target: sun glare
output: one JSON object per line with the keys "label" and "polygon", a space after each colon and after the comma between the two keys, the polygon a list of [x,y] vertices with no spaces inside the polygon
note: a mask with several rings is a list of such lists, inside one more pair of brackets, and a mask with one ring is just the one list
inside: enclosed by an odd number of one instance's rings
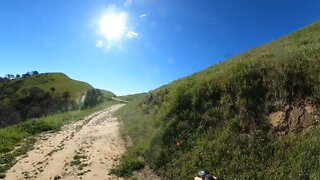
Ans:
{"label": "sun glare", "polygon": [[121,37],[121,35],[123,35],[126,30],[126,14],[123,12],[117,14],[116,13],[112,13],[105,15],[102,19],[100,23],[100,29],[102,34],[105,35],[108,40],[117,39]]}

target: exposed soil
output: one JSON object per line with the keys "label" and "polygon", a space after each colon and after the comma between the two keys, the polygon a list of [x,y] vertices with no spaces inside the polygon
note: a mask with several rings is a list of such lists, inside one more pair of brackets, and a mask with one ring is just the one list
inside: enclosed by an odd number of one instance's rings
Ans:
{"label": "exposed soil", "polygon": [[97,179],[101,180],[108,179],[123,179],[109,174],[110,169],[117,164],[120,157],[125,151],[126,147],[125,142],[120,133],[120,122],[115,118],[111,114],[123,106],[124,105],[116,105],[103,111],[95,113],[84,119],[63,127],[62,130],[56,133],[46,133],[40,136],[35,144],[34,149],[28,152],[26,157],[20,159],[6,174],[6,179],[10,180],[31,179],[86,179],[90,180]]}
{"label": "exposed soil", "polygon": [[272,113],[268,116],[268,120],[269,122],[272,126],[274,131],[277,132],[281,132],[285,133],[290,132],[298,132],[304,129],[313,127],[316,124],[320,122],[320,109],[317,104],[316,104],[311,101],[305,100],[303,101],[301,100],[285,107],[284,110]]}

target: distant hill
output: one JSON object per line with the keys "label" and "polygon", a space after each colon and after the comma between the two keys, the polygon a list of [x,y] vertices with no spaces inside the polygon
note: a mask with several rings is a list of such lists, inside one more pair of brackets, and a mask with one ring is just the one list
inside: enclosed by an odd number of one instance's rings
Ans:
{"label": "distant hill", "polygon": [[119,98],[126,101],[132,101],[143,96],[147,95],[147,93],[139,93],[137,94],[128,95],[122,96],[118,96],[118,98]]}
{"label": "distant hill", "polygon": [[[0,91],[10,92],[7,98],[16,97],[23,97],[26,95],[24,91],[25,89],[29,89],[33,87],[37,87],[43,90],[48,92],[52,92],[54,96],[62,96],[64,92],[69,92],[71,100],[77,101],[85,93],[90,89],[94,88],[88,83],[72,79],[63,73],[43,73],[41,74],[33,75],[29,77],[23,78],[17,78],[9,81],[5,88],[4,86],[4,82],[0,80]],[[100,89],[105,97],[115,97],[116,95],[109,91]],[[51,91],[51,88],[54,88],[54,91]]]}
{"label": "distant hill", "polygon": [[[107,100],[111,100],[115,95],[109,91],[101,90],[101,93],[93,88],[90,84],[83,82],[71,79],[66,75],[62,73],[44,73],[40,74],[35,71],[37,73],[28,73],[18,76],[9,75],[5,78],[0,78],[0,127],[2,127],[20,122],[30,118],[35,118],[61,111],[66,111],[70,109],[76,109],[83,108],[83,104],[86,106],[93,106],[97,103]],[[91,98],[85,98],[91,101],[86,103],[81,101],[85,97],[89,97]],[[88,92],[90,92],[88,96],[84,95]]]}
{"label": "distant hill", "polygon": [[[320,20],[296,32],[265,45],[253,49],[187,77],[183,78],[161,87],[145,95],[136,96],[128,105],[121,110],[120,115],[124,122],[127,131],[132,138],[135,146],[122,161],[115,172],[120,175],[140,159],[138,155],[143,157],[150,166],[169,179],[192,179],[199,169],[206,169],[223,179],[318,179],[320,175],[320,125]],[[132,160],[134,154],[138,157]]]}
{"label": "distant hill", "polygon": [[[71,79],[66,75],[62,73],[42,73],[44,74],[33,75],[29,77],[22,78],[18,78],[10,81],[10,82],[7,86],[8,89],[15,89],[11,95],[21,97],[25,95],[23,92],[24,89],[29,89],[33,87],[37,87],[45,91],[49,92],[52,87],[55,89],[53,93],[56,96],[62,95],[65,92],[69,92],[71,96],[71,99],[76,100],[84,93],[88,90],[94,88],[89,84],[84,82],[78,81]],[[20,87],[15,87],[15,86],[19,86]]]}
{"label": "distant hill", "polygon": [[116,95],[110,91],[99,89],[102,93],[105,98],[117,97],[116,96]]}

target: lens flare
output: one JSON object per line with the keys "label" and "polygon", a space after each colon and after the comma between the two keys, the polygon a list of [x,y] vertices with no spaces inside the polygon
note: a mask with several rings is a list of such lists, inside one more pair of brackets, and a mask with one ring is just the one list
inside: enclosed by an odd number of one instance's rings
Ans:
{"label": "lens flare", "polygon": [[122,12],[120,13],[112,13],[105,15],[102,19],[100,23],[100,30],[103,35],[109,40],[116,39],[120,38],[125,32],[127,28],[126,27],[126,13]]}

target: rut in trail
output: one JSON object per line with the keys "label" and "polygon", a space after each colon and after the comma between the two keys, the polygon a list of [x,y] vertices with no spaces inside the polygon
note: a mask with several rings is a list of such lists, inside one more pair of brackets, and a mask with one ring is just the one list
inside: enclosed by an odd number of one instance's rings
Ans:
{"label": "rut in trail", "polygon": [[40,136],[33,149],[27,153],[27,157],[20,159],[18,163],[9,170],[6,175],[6,179],[10,180],[29,179],[37,179],[41,180],[48,179],[82,179],[93,180],[97,179],[101,180],[108,179],[122,179],[109,174],[110,169],[117,163],[119,158],[125,151],[125,142],[120,134],[120,123],[117,119],[112,117],[113,112],[125,105],[119,104],[91,115],[83,120],[73,123],[63,127],[62,130],[56,133],[47,133]]}

